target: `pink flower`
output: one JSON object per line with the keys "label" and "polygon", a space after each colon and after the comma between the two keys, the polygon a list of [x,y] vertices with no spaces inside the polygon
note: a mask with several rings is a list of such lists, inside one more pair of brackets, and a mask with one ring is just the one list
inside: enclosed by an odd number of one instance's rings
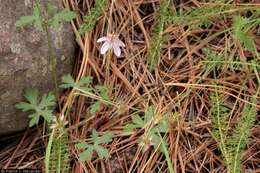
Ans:
{"label": "pink flower", "polygon": [[101,48],[101,50],[100,50],[102,55],[106,53],[108,50],[113,49],[114,54],[118,57],[121,55],[121,47],[125,47],[125,45],[119,38],[118,40],[118,36],[111,34],[107,35],[109,36],[102,37],[97,40],[97,43],[104,42]]}

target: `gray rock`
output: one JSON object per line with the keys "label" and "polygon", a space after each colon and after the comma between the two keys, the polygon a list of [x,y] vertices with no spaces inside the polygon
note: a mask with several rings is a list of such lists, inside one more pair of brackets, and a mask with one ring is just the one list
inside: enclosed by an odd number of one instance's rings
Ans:
{"label": "gray rock", "polygon": [[[45,92],[52,90],[54,86],[50,69],[50,62],[48,54],[47,40],[45,34],[37,31],[31,26],[27,26],[23,28],[16,28],[15,23],[21,16],[28,15],[32,15],[33,11],[33,6],[34,0],[0,0],[0,135],[8,134],[23,130],[28,126],[28,119],[27,114],[22,113],[21,111],[14,108],[15,104],[23,100],[23,92],[25,88],[32,87],[40,89],[40,91]],[[57,57],[58,71],[59,76],[71,72],[73,61],[73,57],[75,46],[74,36],[70,24],[63,24],[59,31],[57,32],[52,31],[52,38],[54,42]],[[57,0],[48,1],[57,5],[61,1]],[[46,3],[46,1],[41,0],[41,2]]]}

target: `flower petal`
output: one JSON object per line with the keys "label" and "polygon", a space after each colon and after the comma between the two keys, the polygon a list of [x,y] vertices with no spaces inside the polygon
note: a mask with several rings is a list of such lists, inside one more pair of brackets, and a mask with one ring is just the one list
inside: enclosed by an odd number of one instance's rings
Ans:
{"label": "flower petal", "polygon": [[111,45],[107,40],[102,46],[101,49],[101,53],[102,55],[106,53],[112,46]]}
{"label": "flower petal", "polygon": [[114,43],[113,46],[113,50],[116,56],[119,57],[121,54],[121,50],[119,46],[119,45]]}
{"label": "flower petal", "polygon": [[119,39],[115,39],[114,42],[120,47],[125,47],[125,44]]}
{"label": "flower petal", "polygon": [[108,36],[104,36],[106,37],[102,37],[97,40],[97,44],[98,43],[105,41],[110,41],[112,39]]}

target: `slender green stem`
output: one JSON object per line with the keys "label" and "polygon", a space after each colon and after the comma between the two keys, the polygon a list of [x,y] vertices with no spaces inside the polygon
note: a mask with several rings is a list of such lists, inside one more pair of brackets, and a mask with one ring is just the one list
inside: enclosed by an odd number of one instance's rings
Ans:
{"label": "slender green stem", "polygon": [[160,136],[161,141],[161,145],[164,152],[163,152],[166,158],[167,166],[168,164],[168,169],[170,173],[175,173],[173,166],[173,164],[170,157],[169,152],[167,148],[167,146],[164,141],[164,140],[158,131],[158,135]]}
{"label": "slender green stem", "polygon": [[105,69],[106,67],[105,71],[106,79],[109,79],[105,81],[105,84],[109,86],[110,81],[111,83],[110,76],[110,67],[113,54],[113,51],[110,49],[107,56],[105,57],[106,59],[106,65]]}
{"label": "slender green stem", "polygon": [[48,50],[49,55],[51,63],[51,69],[52,77],[54,81],[55,89],[54,88],[55,92],[56,99],[57,101],[59,106],[59,110],[61,110],[61,106],[58,101],[59,99],[59,91],[58,87],[57,72],[57,60],[55,55],[54,48],[52,43],[51,34],[49,30],[48,23],[48,19],[44,24],[44,29],[46,33],[47,38]]}

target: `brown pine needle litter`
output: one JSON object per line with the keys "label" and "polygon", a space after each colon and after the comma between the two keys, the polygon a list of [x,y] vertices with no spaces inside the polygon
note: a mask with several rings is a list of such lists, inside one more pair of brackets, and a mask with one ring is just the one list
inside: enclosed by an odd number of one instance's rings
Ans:
{"label": "brown pine needle litter", "polygon": [[[65,90],[59,102],[63,105],[62,113],[69,109],[68,121],[70,164],[70,172],[77,173],[89,172],[106,173],[142,173],[168,172],[170,168],[163,153],[149,145],[144,153],[137,141],[143,133],[142,129],[135,130],[130,134],[123,133],[124,126],[130,122],[137,109],[141,117],[149,106],[153,105],[159,114],[170,112],[169,116],[172,116],[168,133],[164,137],[167,142],[167,148],[174,172],[179,173],[198,173],[229,172],[226,161],[214,132],[213,108],[224,106],[230,111],[225,120],[228,125],[227,134],[231,134],[243,116],[243,108],[248,105],[256,108],[256,114],[241,156],[241,172],[260,172],[260,97],[258,93],[260,65],[259,56],[247,50],[242,41],[236,38],[232,26],[234,21],[233,17],[238,15],[248,17],[255,15],[259,18],[260,13],[252,14],[255,9],[260,9],[260,2],[255,0],[250,2],[241,0],[237,1],[181,0],[171,1],[169,8],[176,18],[166,15],[160,43],[158,64],[151,71],[147,60],[150,52],[157,37],[153,35],[156,31],[157,19],[160,9],[160,0],[116,0],[108,1],[103,13],[97,20],[93,29],[80,35],[79,29],[83,23],[83,16],[89,15],[90,10],[95,5],[95,0],[63,0],[64,7],[69,8],[78,14],[77,19],[73,20],[72,25],[78,47],[78,51],[75,57],[75,67],[73,73],[74,78],[78,81],[84,76],[92,76],[95,84],[104,84],[110,87],[109,96],[114,105],[102,104],[99,110],[95,113],[90,112],[91,99],[82,96],[74,97],[76,90]],[[39,126],[13,137],[17,140],[5,137],[0,142],[8,145],[0,147],[0,168],[9,169],[44,169],[44,155],[48,138],[43,126]],[[110,157],[102,160],[94,155],[94,160],[83,162],[79,161],[79,152],[74,145],[81,140],[89,137],[93,128],[100,132],[110,131],[114,133],[113,140],[104,146],[110,151]],[[119,58],[111,54],[104,56],[100,54],[101,45],[96,40],[108,34],[117,34],[125,45]],[[248,31],[255,44],[255,52],[259,54],[260,46],[260,30],[259,23]],[[226,102],[219,105],[211,100],[211,96],[218,92],[219,99]],[[183,14],[193,10],[193,16]],[[255,64],[251,61],[256,56]]]}

